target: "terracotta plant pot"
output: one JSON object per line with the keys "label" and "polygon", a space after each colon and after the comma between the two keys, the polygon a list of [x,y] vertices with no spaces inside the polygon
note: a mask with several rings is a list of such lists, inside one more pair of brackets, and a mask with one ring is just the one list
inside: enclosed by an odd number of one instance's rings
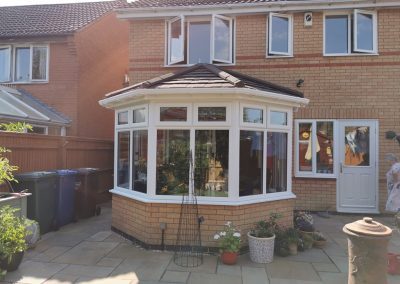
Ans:
{"label": "terracotta plant pot", "polygon": [[19,252],[12,255],[11,259],[5,258],[0,259],[0,267],[2,270],[6,270],[7,272],[11,272],[17,270],[22,261],[24,254],[24,250],[23,252]]}
{"label": "terracotta plant pot", "polygon": [[298,251],[297,244],[295,243],[290,243],[288,246],[290,256],[291,255],[297,255]]}
{"label": "terracotta plant pot", "polygon": [[321,241],[314,240],[313,245],[316,249],[317,248],[321,249],[325,247],[327,242],[326,240],[319,240]]}
{"label": "terracotta plant pot", "polygon": [[236,264],[237,260],[238,254],[237,252],[222,252],[220,257],[223,264],[229,265],[233,265]]}
{"label": "terracotta plant pot", "polygon": [[275,234],[273,237],[267,238],[258,238],[250,235],[250,232],[247,234],[249,243],[250,258],[253,262],[260,263],[269,263],[273,261],[274,250],[275,240]]}

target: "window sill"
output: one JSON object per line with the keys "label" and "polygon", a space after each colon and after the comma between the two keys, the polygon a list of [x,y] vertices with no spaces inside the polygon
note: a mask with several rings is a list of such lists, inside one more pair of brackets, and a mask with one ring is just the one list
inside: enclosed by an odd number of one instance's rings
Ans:
{"label": "window sill", "polygon": [[[297,197],[291,192],[280,192],[278,193],[271,193],[267,195],[257,195],[238,198],[237,199],[221,197],[205,197],[197,196],[197,203],[200,205],[217,205],[234,206],[269,202],[282,200],[293,199]],[[159,203],[178,204],[182,204],[182,196],[150,196],[142,193],[120,188],[115,188],[110,190],[111,194],[112,193],[146,203]]]}
{"label": "window sill", "polygon": [[298,178],[315,179],[335,179],[338,177],[334,174],[308,174],[310,175],[304,174],[295,174],[294,178]]}
{"label": "window sill", "polygon": [[275,59],[290,58],[294,58],[294,55],[268,55],[267,54],[266,59]]}
{"label": "window sill", "polygon": [[[190,67],[195,65],[197,64],[175,64],[167,65],[169,64],[164,64],[164,67],[170,68],[177,67]],[[235,63],[204,63],[207,64],[212,64],[218,66],[234,66],[237,64]]]}
{"label": "window sill", "polygon": [[324,57],[350,57],[355,56],[353,57],[368,56],[379,56],[379,53],[350,53],[348,54],[323,54]]}

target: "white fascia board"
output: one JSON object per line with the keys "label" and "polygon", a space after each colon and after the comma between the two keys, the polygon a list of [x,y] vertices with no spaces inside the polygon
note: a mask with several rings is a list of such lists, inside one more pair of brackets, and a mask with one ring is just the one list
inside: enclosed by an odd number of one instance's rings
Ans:
{"label": "white fascia board", "polygon": [[318,0],[314,1],[286,1],[259,3],[246,3],[227,5],[228,4],[212,5],[204,5],[185,7],[161,7],[139,8],[132,8],[116,9],[118,18],[123,19],[136,19],[173,17],[177,15],[210,15],[210,13],[219,14],[232,15],[277,12],[313,11],[346,9],[381,8],[400,7],[400,1],[396,0],[362,0],[358,1],[350,0]]}
{"label": "white fascia board", "polygon": [[[172,99],[183,100],[193,100],[200,101],[215,98],[221,100],[229,98],[244,99],[253,99],[262,102],[278,104],[293,107],[303,107],[309,104],[309,99],[297,97],[271,92],[239,88],[199,88],[195,89],[181,88],[171,88],[169,89],[137,89],[108,98],[99,101],[99,104],[104,107],[112,109],[117,109],[131,104],[135,101],[144,100],[153,100],[164,99],[170,101]],[[210,97],[205,97],[205,95],[210,95]]]}

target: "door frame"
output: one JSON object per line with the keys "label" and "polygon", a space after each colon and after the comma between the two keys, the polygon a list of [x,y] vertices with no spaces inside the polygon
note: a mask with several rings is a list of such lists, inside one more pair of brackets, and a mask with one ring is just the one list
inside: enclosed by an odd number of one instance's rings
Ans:
{"label": "door frame", "polygon": [[375,137],[370,137],[375,143],[375,208],[370,210],[348,209],[347,207],[344,211],[344,208],[340,206],[340,165],[342,157],[341,158],[342,145],[342,141],[338,141],[337,146],[337,169],[336,192],[336,208],[337,212],[346,213],[372,213],[376,214],[380,213],[379,208],[379,149],[379,121],[376,119],[340,119],[336,121],[338,123],[337,127],[338,139],[339,140],[341,136],[340,132],[342,124],[351,123],[363,122],[362,123],[368,122],[375,126]]}

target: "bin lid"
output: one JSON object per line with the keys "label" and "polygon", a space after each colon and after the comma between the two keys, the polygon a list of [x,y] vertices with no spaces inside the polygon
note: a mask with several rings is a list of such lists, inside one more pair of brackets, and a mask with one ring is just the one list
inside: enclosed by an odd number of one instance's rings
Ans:
{"label": "bin lid", "polygon": [[78,172],[75,170],[64,169],[62,170],[56,170],[56,173],[61,176],[76,175]]}
{"label": "bin lid", "polygon": [[388,236],[392,234],[392,229],[388,228],[390,227],[385,226],[380,223],[375,221],[370,217],[365,217],[361,220],[358,220],[352,223],[347,224],[343,227],[350,231],[357,234],[363,234],[361,235],[380,237]]}
{"label": "bin lid", "polygon": [[34,180],[38,179],[51,177],[56,175],[56,173],[54,172],[41,171],[37,171],[35,172],[31,172],[16,174],[14,175],[17,181],[18,180],[22,180],[20,181],[29,180]]}

